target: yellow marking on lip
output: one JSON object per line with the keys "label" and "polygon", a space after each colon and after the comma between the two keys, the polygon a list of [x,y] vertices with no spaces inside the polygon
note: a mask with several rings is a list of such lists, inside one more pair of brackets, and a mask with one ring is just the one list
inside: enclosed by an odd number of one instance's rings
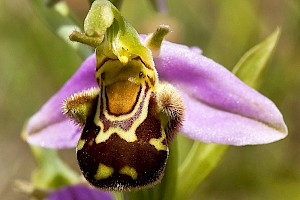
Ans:
{"label": "yellow marking on lip", "polygon": [[[145,119],[147,118],[148,112],[149,101],[151,96],[151,90],[149,89],[144,100],[144,104],[140,115],[133,123],[129,130],[125,131],[119,127],[109,127],[107,131],[103,132],[104,128],[104,124],[101,122],[99,118],[100,114],[100,104],[99,102],[94,121],[95,124],[100,127],[100,131],[96,137],[95,141],[97,145],[98,144],[104,142],[109,139],[111,135],[115,133],[121,138],[128,142],[133,142],[137,140],[136,131],[136,130]],[[108,113],[105,109],[104,113],[108,120],[115,121],[122,121],[119,119],[125,120],[133,116],[138,111],[139,105],[142,101],[144,94],[145,89],[145,85],[142,85],[142,92],[135,108],[129,115],[113,116],[107,117]],[[104,109],[106,105],[105,99],[104,97]],[[123,116],[127,116],[126,118]]]}
{"label": "yellow marking on lip", "polygon": [[86,142],[86,140],[84,140],[80,139],[78,142],[77,147],[77,151],[81,150],[84,146],[84,145]]}
{"label": "yellow marking on lip", "polygon": [[114,170],[113,168],[100,163],[96,173],[94,177],[97,180],[105,179],[109,177],[113,174]]}
{"label": "yellow marking on lip", "polygon": [[163,128],[162,130],[162,137],[158,138],[151,138],[149,142],[149,143],[155,147],[158,151],[163,150],[167,151],[168,147],[167,146],[163,144],[163,142],[166,138],[166,135]]}
{"label": "yellow marking on lip", "polygon": [[135,168],[127,166],[123,167],[119,172],[121,174],[127,175],[129,176],[134,180],[136,180],[138,175],[137,170],[136,172]]}
{"label": "yellow marking on lip", "polygon": [[[131,129],[129,131],[125,131],[122,129],[118,127],[111,127],[105,132],[99,132],[95,140],[96,144],[98,144],[104,142],[109,139],[112,134],[115,133],[121,138],[127,141],[128,142],[133,142],[137,140],[137,135],[136,137],[135,131],[130,131]],[[100,122],[101,123],[96,125],[100,126],[101,130],[105,129],[104,128],[103,124]]]}

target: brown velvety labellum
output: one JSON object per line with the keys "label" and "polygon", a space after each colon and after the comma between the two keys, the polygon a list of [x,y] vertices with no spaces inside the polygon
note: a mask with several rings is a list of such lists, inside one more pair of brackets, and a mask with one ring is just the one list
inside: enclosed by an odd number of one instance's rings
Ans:
{"label": "brown velvety labellum", "polygon": [[[160,181],[164,171],[168,155],[167,141],[163,131],[159,117],[157,113],[157,103],[154,94],[148,90],[150,88],[135,93],[143,96],[140,99],[137,103],[137,107],[129,118],[116,122],[112,121],[105,116],[104,112],[106,109],[104,102],[105,95],[101,95],[102,102],[100,105],[98,116],[103,130],[102,131],[100,126],[96,125],[94,115],[88,118],[83,131],[78,145],[77,156],[80,168],[85,178],[93,185],[101,189],[116,191],[147,187],[152,185]],[[138,120],[146,112],[147,114],[141,122],[135,129],[136,140],[128,142],[126,132],[134,126],[134,122]],[[97,135],[106,133],[112,126],[116,132],[112,132],[108,138],[97,141]],[[117,125],[122,123],[122,127]]]}

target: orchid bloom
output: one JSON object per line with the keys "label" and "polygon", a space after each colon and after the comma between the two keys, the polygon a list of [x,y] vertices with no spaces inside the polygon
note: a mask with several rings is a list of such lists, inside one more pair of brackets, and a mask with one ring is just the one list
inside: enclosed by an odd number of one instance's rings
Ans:
{"label": "orchid bloom", "polygon": [[[30,144],[50,148],[71,148],[77,146],[79,163],[84,175],[89,176],[85,168],[89,161],[85,160],[81,162],[79,159],[86,159],[88,153],[80,154],[82,149],[94,145],[94,140],[98,145],[107,141],[114,132],[91,139],[81,133],[100,131],[87,121],[91,114],[101,112],[102,107],[92,110],[91,106],[75,109],[65,107],[72,106],[80,107],[81,103],[72,101],[77,98],[81,98],[82,104],[89,103],[100,96],[100,104],[106,101],[99,91],[107,91],[116,88],[119,93],[121,89],[133,96],[132,92],[120,85],[122,74],[116,78],[114,70],[124,66],[134,65],[135,68],[127,73],[132,73],[126,81],[121,80],[134,91],[137,84],[153,84],[153,86],[139,92],[144,99],[149,98],[147,90],[155,91],[159,84],[174,85],[163,92],[168,93],[178,93],[179,97],[170,96],[170,101],[178,98],[179,105],[175,105],[175,111],[172,110],[170,115],[166,114],[169,121],[164,131],[159,127],[163,134],[151,143],[152,138],[149,143],[159,151],[168,151],[166,144],[171,141],[169,134],[175,131],[193,139],[209,143],[233,145],[249,145],[270,143],[284,138],[287,134],[287,128],[280,112],[272,101],[245,84],[234,75],[222,66],[201,54],[198,48],[171,43],[163,40],[168,30],[165,26],[160,27],[156,32],[147,36],[143,35],[138,36],[134,29],[125,21],[114,7],[106,1],[99,0],[94,2],[85,22],[85,34],[75,32],[70,38],[96,48],[96,52],[85,60],[78,70],[56,94],[34,115],[30,118],[25,128],[24,136]],[[93,172],[93,177],[86,177],[92,184],[105,189],[108,183],[101,185],[100,181],[109,177],[114,177],[114,168],[98,163]],[[119,177],[124,174],[137,181],[126,183],[120,187],[130,187],[130,184],[139,184],[136,186],[146,186],[151,183],[143,182],[137,178],[140,174],[136,170],[138,169],[126,166],[119,170]],[[125,136],[121,132],[116,134],[128,143],[136,141],[136,133],[131,133]],[[145,83],[136,79],[133,75],[140,65]],[[109,190],[123,190],[118,186],[123,184],[124,180],[109,185]],[[117,125],[119,121],[112,123],[113,130],[128,129],[126,125]],[[126,108],[119,107],[114,104],[117,113]],[[65,110],[65,114],[69,114],[73,120],[69,119],[62,111],[63,106]],[[95,124],[100,124],[99,127],[104,126],[102,122],[94,120]],[[101,70],[109,72],[104,81],[104,74]],[[143,106],[147,100],[137,100]],[[179,116],[179,120],[175,119],[173,124],[171,117]],[[185,112],[182,120],[180,114],[181,109]],[[117,99],[115,97],[109,96],[105,98]],[[164,128],[163,122],[157,122]],[[150,126],[141,130],[146,131]],[[163,168],[156,169],[161,172]],[[107,65],[107,60],[112,61]],[[163,108],[161,112],[167,112]],[[79,109],[81,114],[76,113]],[[181,97],[183,104],[181,108]]]}

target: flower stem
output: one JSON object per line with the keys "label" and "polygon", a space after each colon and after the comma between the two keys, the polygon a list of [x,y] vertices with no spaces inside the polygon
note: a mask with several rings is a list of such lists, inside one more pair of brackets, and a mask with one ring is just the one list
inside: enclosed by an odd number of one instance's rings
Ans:
{"label": "flower stem", "polygon": [[159,197],[156,199],[165,200],[174,199],[174,195],[175,195],[174,191],[175,191],[177,186],[177,182],[178,178],[177,179],[178,171],[178,163],[179,157],[178,159],[179,154],[178,153],[178,141],[177,136],[174,141],[172,143],[170,147],[170,152],[168,160],[168,163],[166,167],[166,172],[162,181],[159,188]]}
{"label": "flower stem", "polygon": [[124,196],[122,192],[115,192],[113,193],[114,195],[114,199],[117,200],[124,200]]}
{"label": "flower stem", "polygon": [[221,159],[228,148],[229,147],[225,145],[211,144],[206,144],[199,142],[195,141],[185,160],[183,162],[179,168],[178,175],[180,179],[177,184],[176,195],[173,199],[179,200],[182,199],[187,199],[191,196],[194,191],[204,179],[217,165]]}

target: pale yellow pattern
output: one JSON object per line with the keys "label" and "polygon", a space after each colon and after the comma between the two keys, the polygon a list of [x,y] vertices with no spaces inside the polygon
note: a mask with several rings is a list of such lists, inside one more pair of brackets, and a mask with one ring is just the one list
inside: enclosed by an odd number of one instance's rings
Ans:
{"label": "pale yellow pattern", "polygon": [[136,180],[138,175],[138,174],[135,169],[135,168],[127,166],[123,167],[119,172],[121,174],[127,175],[129,176],[134,180]]}
{"label": "pale yellow pattern", "polygon": [[86,140],[84,140],[80,139],[78,142],[77,147],[77,151],[81,150],[84,146],[84,145],[86,142]]}
{"label": "pale yellow pattern", "polygon": [[98,168],[97,171],[97,172],[94,177],[96,180],[105,179],[109,177],[113,174],[114,170],[112,167],[109,167],[105,165],[100,163]]}
{"label": "pale yellow pattern", "polygon": [[[128,131],[124,131],[124,130],[118,127],[109,127],[108,131],[103,132],[104,128],[104,127],[103,123],[99,120],[100,110],[100,104],[98,104],[98,106],[94,120],[95,124],[100,127],[100,131],[97,136],[95,140],[97,144],[104,142],[109,139],[110,136],[114,133],[115,133],[121,138],[128,142],[133,142],[137,140],[136,131],[136,130],[140,125],[147,117],[148,113],[148,108],[149,102],[151,95],[151,91],[150,88],[146,95],[144,103],[140,116],[134,121],[132,125]],[[118,117],[110,115],[105,110],[106,116],[107,118],[113,121],[119,121],[127,119],[133,116],[135,112],[137,112],[138,107],[141,102],[142,102],[143,95],[140,95],[140,98],[136,105],[134,110],[130,113],[131,114],[118,116]],[[142,91],[145,91],[145,85],[142,86]],[[106,104],[105,100],[104,103],[104,109],[106,105]]]}
{"label": "pale yellow pattern", "polygon": [[166,135],[163,128],[162,131],[162,136],[159,138],[151,138],[149,142],[149,143],[155,147],[158,151],[163,150],[167,151],[167,146],[163,144],[163,142],[166,138]]}
{"label": "pale yellow pattern", "polygon": [[[105,132],[100,131],[97,136],[95,140],[96,144],[98,144],[104,142],[109,139],[112,134],[115,133],[121,138],[127,141],[128,142],[133,142],[137,140],[137,137],[135,133],[135,129],[134,131],[131,131],[131,128],[129,131],[125,131],[118,127],[111,127]],[[102,129],[103,131],[104,127],[103,123],[100,122],[100,123],[96,125],[100,126],[101,131]]]}

